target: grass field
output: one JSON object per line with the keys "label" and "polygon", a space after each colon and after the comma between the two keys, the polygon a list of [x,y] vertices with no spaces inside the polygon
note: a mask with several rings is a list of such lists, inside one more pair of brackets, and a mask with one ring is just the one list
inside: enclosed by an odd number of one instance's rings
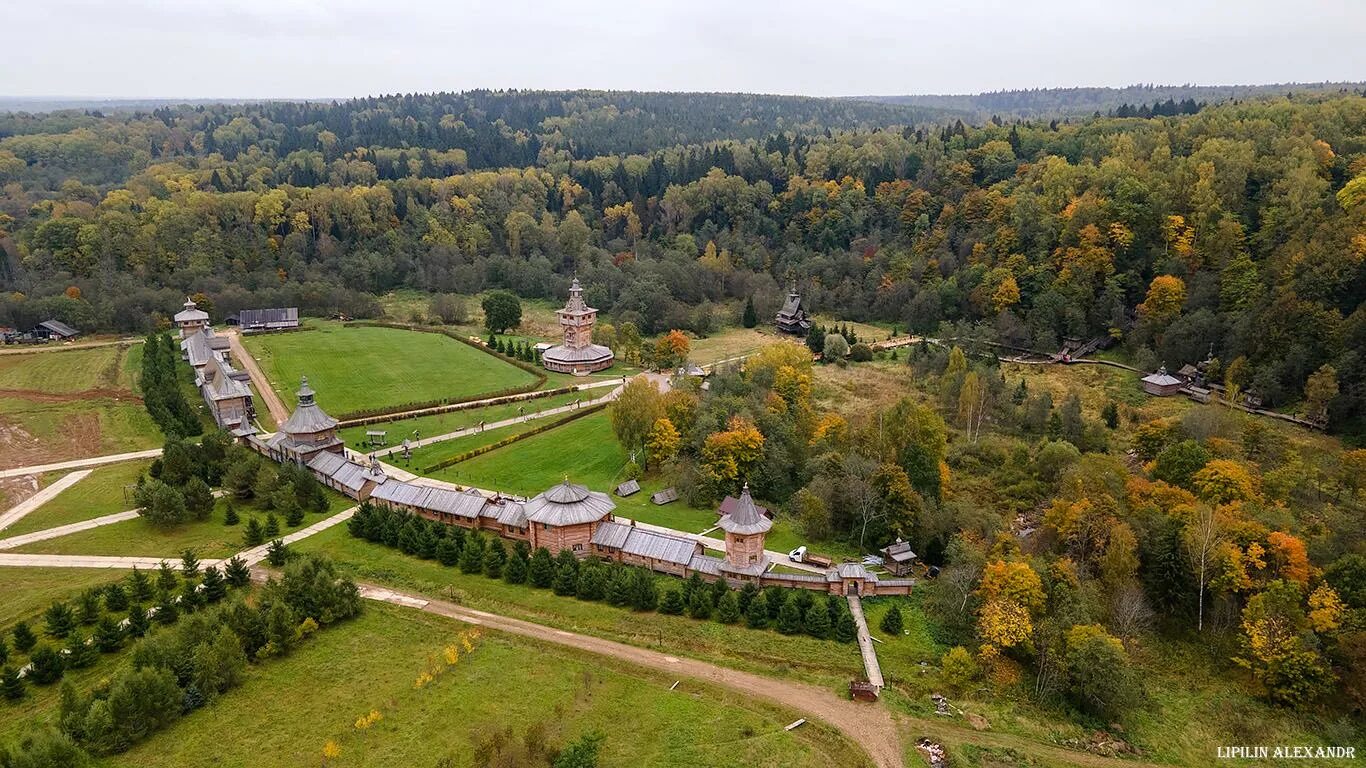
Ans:
{"label": "grass field", "polygon": [[65,459],[142,449],[156,446],[162,438],[136,395],[133,383],[140,360],[140,345],[135,344],[0,356],[0,469]]}
{"label": "grass field", "polygon": [[[572,403],[580,399],[587,401],[608,394],[611,390],[605,387],[581,392],[556,395],[500,405],[495,405],[347,428],[338,432],[348,446],[362,451],[367,450],[364,445],[365,435],[368,430],[387,430],[390,447],[401,443],[404,438],[413,438],[415,430],[423,439],[475,426],[481,421],[490,423],[518,416],[518,408],[524,408],[527,415]],[[439,447],[435,445],[414,451],[414,455]],[[431,460],[424,460],[423,464],[431,464]],[[500,438],[492,438],[488,442],[495,441]],[[532,421],[531,426],[541,423]]]}
{"label": "grass field", "polygon": [[[15,552],[69,555],[127,556],[162,557],[175,561],[185,549],[193,549],[200,558],[220,558],[230,556],[246,548],[243,542],[243,531],[247,519],[254,515],[264,524],[266,513],[240,501],[235,504],[242,522],[235,526],[224,526],[223,519],[227,501],[219,498],[209,520],[188,522],[171,528],[159,528],[141,517],[30,544],[10,551]],[[330,507],[326,515],[352,506],[354,502],[339,494],[327,491]],[[308,513],[299,527],[305,527],[323,519],[324,515]],[[295,529],[288,528],[281,517],[280,522],[282,533],[288,533]]]}
{"label": "grass field", "polygon": [[394,408],[441,399],[455,400],[534,383],[534,375],[443,335],[378,327],[345,327],[336,323],[318,322],[314,331],[247,336],[243,340],[286,405],[293,407],[300,378],[305,374],[318,394],[318,403],[334,417],[363,409]]}
{"label": "grass field", "polygon": [[[211,766],[294,766],[319,764],[323,742],[334,739],[342,753],[329,766],[389,766],[472,765],[474,737],[509,726],[518,740],[530,724],[543,723],[550,744],[563,744],[594,730],[605,735],[601,766],[746,766],[783,764],[795,768],[863,764],[865,759],[846,741],[822,727],[783,732],[794,714],[689,680],[669,692],[673,679],[634,668],[602,665],[602,659],[487,631],[473,650],[431,684],[416,689],[412,680],[467,626],[451,620],[396,607],[368,605],[360,618],[323,630],[289,656],[252,669],[244,685],[106,765],[145,768]],[[354,720],[373,709],[384,718],[369,730],[356,730]],[[250,734],[250,738],[223,739],[224,733]],[[285,695],[306,685],[307,697]]]}
{"label": "grass field", "polygon": [[[130,493],[126,491],[150,465],[150,461],[134,461],[114,464],[96,468],[87,476],[0,533],[0,537],[8,537],[55,527],[128,510],[134,507]],[[66,473],[54,473],[49,480],[54,481]]]}

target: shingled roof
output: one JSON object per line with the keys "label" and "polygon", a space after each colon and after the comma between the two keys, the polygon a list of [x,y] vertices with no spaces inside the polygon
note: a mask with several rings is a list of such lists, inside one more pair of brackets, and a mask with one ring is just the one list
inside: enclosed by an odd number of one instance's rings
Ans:
{"label": "shingled roof", "polygon": [[572,484],[567,480],[526,501],[524,508],[527,519],[533,522],[553,526],[565,526],[599,521],[609,516],[616,507],[607,494],[591,491],[582,485]]}
{"label": "shingled roof", "polygon": [[312,434],[335,428],[338,422],[323,411],[315,402],[315,394],[309,385],[305,375],[297,393],[297,406],[280,428],[285,434]]}
{"label": "shingled roof", "polygon": [[746,482],[735,505],[734,511],[721,517],[718,521],[718,526],[728,533],[742,535],[765,533],[772,527],[772,521],[760,512],[754,503],[748,489]]}

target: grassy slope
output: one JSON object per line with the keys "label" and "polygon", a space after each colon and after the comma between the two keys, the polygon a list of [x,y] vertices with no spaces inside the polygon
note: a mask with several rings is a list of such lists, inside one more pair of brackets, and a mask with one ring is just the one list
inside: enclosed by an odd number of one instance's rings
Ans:
{"label": "grassy slope", "polygon": [[86,399],[50,401],[18,393],[0,395],[0,429],[6,436],[0,443],[0,467],[13,467],[53,460],[155,447],[161,436],[140,402],[128,397],[141,359],[140,345],[99,347],[77,350],[0,356],[0,390],[28,390],[51,395],[71,396],[93,389],[101,392]]}
{"label": "grassy slope", "polygon": [[347,328],[335,323],[317,323],[317,330],[299,333],[248,336],[243,339],[288,407],[293,405],[300,375],[307,375],[324,408],[335,415],[361,409],[392,407],[444,398],[457,399],[533,382],[529,373],[439,334],[370,327]]}
{"label": "grassy slope", "polygon": [[[193,549],[201,558],[219,558],[229,556],[246,548],[242,537],[247,518],[256,515],[264,523],[266,514],[243,502],[235,503],[242,522],[235,526],[222,525],[227,500],[219,499],[209,520],[188,522],[172,528],[158,528],[141,517],[27,545],[11,552],[71,555],[135,556],[162,557],[174,560],[186,549]],[[355,503],[345,497],[329,491],[330,512],[344,509]],[[321,520],[323,515],[308,513],[299,527],[305,527]],[[281,531],[286,534],[293,531],[280,517]]]}
{"label": "grassy slope", "polygon": [[[293,766],[317,763],[323,743],[332,738],[341,746],[341,756],[329,766],[428,766],[449,755],[454,765],[470,765],[473,736],[510,725],[517,739],[530,723],[545,723],[550,742],[562,744],[592,730],[606,734],[602,766],[650,766],[859,765],[861,761],[848,743],[820,728],[785,733],[781,727],[794,716],[723,691],[688,682],[669,692],[673,680],[641,670],[605,667],[598,658],[487,632],[473,651],[429,685],[417,690],[412,681],[467,626],[442,618],[395,607],[367,605],[365,613],[354,621],[322,631],[292,655],[252,670],[244,686],[106,765],[154,768],[158,766]],[[353,721],[374,708],[385,718],[368,731],[355,730]],[[281,695],[306,684],[308,697]],[[251,734],[249,738],[223,740],[223,733]]]}
{"label": "grassy slope", "polygon": [[[151,463],[146,461],[115,464],[97,468],[84,478],[0,533],[4,538],[55,527],[128,510],[136,506],[124,489],[134,484]],[[52,481],[66,473],[53,473]]]}

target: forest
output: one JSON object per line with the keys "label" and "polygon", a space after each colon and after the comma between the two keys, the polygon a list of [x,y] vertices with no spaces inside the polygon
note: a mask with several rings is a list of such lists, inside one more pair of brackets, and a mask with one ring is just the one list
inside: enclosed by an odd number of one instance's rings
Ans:
{"label": "forest", "polygon": [[979,333],[1008,346],[1055,352],[1066,339],[1109,338],[1137,368],[1172,368],[1213,358],[1218,378],[1287,412],[1326,398],[1329,429],[1360,439],[1366,425],[1366,96],[1333,88],[1222,101],[1187,92],[1124,95],[1130,116],[1028,119],[868,102],[745,95],[494,91],[377,97],[343,102],[164,106],[154,109],[0,114],[0,324],[24,327],[52,316],[86,330],[149,332],[190,293],[204,292],[223,315],[249,305],[298,305],[305,313],[379,314],[377,294],[398,288],[465,294],[502,287],[525,297],[560,297],[573,273],[587,286],[589,303],[651,335],[677,328],[701,335],[737,319],[746,300],[769,316],[793,280],[815,311],[927,333]]}

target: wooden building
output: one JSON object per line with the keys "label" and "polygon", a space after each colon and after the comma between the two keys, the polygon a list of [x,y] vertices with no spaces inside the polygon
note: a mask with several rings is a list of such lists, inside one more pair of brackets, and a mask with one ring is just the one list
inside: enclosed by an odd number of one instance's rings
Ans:
{"label": "wooden building", "polygon": [[209,314],[197,308],[197,304],[191,298],[187,297],[182,310],[174,315],[174,324],[179,330],[179,335],[182,340],[209,326]]}
{"label": "wooden building", "polygon": [[1156,396],[1168,396],[1177,394],[1186,383],[1183,379],[1170,375],[1163,365],[1154,373],[1142,378],[1141,385],[1146,393]]}
{"label": "wooden building", "polygon": [[300,325],[298,307],[286,307],[283,308],[245,309],[238,312],[236,316],[236,324],[244,334],[281,330],[297,329]]}
{"label": "wooden building", "polygon": [[526,501],[523,508],[530,527],[529,541],[533,549],[545,546],[552,554],[567,549],[582,557],[589,554],[594,533],[600,524],[611,520],[615,505],[607,494],[592,491],[581,485],[573,484],[567,480]]}
{"label": "wooden building", "polygon": [[703,546],[695,539],[639,528],[631,520],[629,524],[607,520],[598,525],[591,540],[591,552],[602,558],[687,578],[695,571],[702,573],[714,572],[717,559],[705,556]]}
{"label": "wooden building", "polygon": [[286,421],[280,427],[278,431],[262,442],[268,454],[277,461],[287,461],[306,466],[317,453],[325,451],[344,455],[344,443],[336,434],[338,422],[327,414],[315,401],[315,393],[309,385],[306,376],[301,378],[300,388],[297,392],[297,406]]}
{"label": "wooden building", "polygon": [[789,292],[786,301],[776,316],[775,323],[778,331],[785,333],[804,336],[809,333],[812,323],[794,283]]}
{"label": "wooden building", "polygon": [[772,525],[772,521],[760,511],[753,501],[746,482],[731,512],[720,517],[717,524],[725,533],[725,559],[720,565],[721,572],[726,575],[744,580],[756,579],[769,569],[770,561],[765,552],[765,538]]}
{"label": "wooden building", "polygon": [[588,306],[582,298],[582,287],[576,277],[571,286],[569,299],[564,307],[557,312],[563,335],[563,343],[547,349],[541,353],[542,364],[548,370],[576,375],[585,375],[611,367],[614,361],[614,353],[607,347],[592,343],[592,330],[595,324],[597,309]]}
{"label": "wooden building", "polygon": [[898,538],[894,543],[880,550],[883,557],[884,565],[888,571],[897,576],[904,576],[910,573],[917,557],[908,542]]}
{"label": "wooden building", "polygon": [[79,336],[80,332],[60,320],[47,320],[38,324],[31,332],[34,337],[48,340],[65,341],[72,340]]}

